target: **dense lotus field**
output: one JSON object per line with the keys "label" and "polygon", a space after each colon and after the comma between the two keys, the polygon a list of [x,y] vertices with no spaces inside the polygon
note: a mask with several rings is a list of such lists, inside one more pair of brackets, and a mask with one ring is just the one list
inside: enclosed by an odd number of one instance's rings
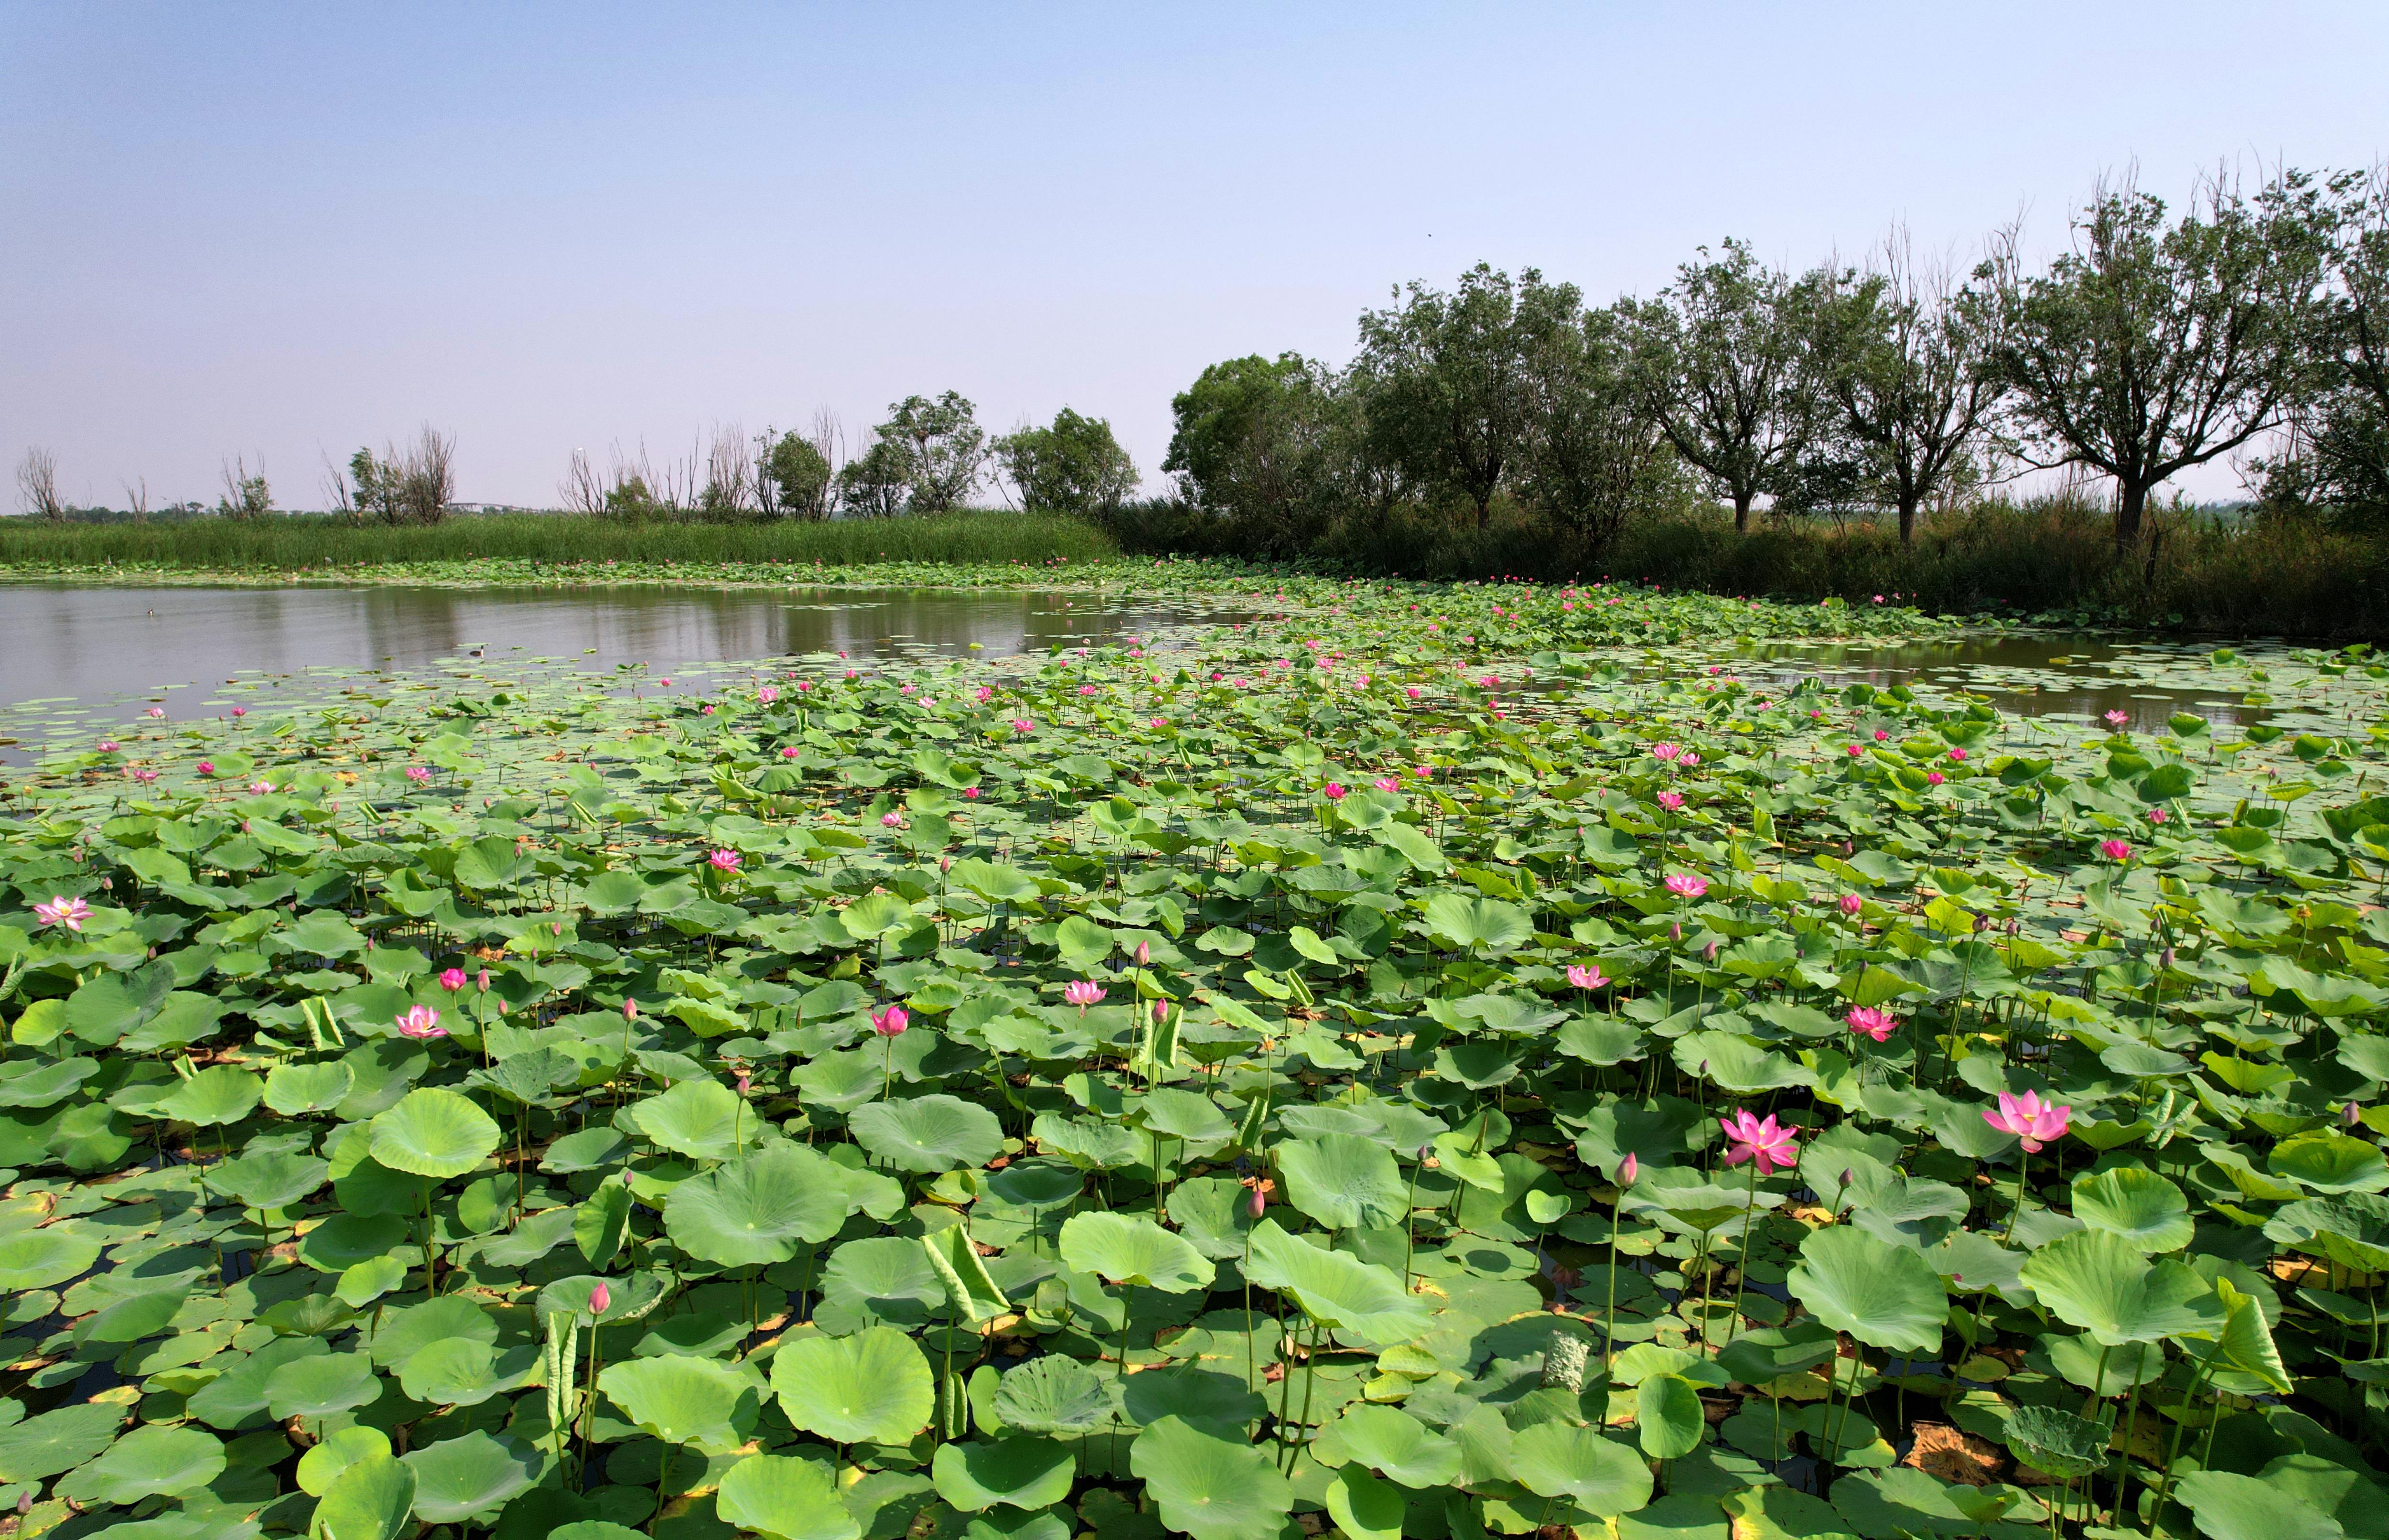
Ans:
{"label": "dense lotus field", "polygon": [[1294,584],[1223,596],[1263,618],[1090,652],[866,671],[815,658],[677,680],[530,664],[345,690],[62,743],[0,778],[0,1503],[19,1540],[109,1531],[132,1540],[444,1536],[1037,1540],[1579,1534],[1651,1540],[2203,1533],[2210,1540],[2389,1538],[2382,1281],[2389,1273],[2389,936],[2384,674],[2368,653],[2229,652],[2166,665],[2233,712],[2102,723],[2006,715],[1981,699],[1751,670],[1751,639],[1936,634],[1897,609],[1801,609],[1616,590]]}

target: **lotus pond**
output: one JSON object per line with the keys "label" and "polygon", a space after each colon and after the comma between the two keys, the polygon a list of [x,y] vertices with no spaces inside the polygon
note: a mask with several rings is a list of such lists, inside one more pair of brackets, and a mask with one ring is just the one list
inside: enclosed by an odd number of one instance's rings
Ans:
{"label": "lotus pond", "polygon": [[2009,710],[2039,685],[1996,669],[1871,683],[1837,649],[1968,637],[1920,615],[1591,589],[1285,582],[1219,587],[1262,617],[1016,658],[786,659],[671,685],[531,661],[253,699],[240,713],[51,738],[0,779],[1,1495],[19,1540],[111,1532],[133,1540],[776,1537],[1465,1540],[1491,1534],[1702,1540],[2157,1534],[2248,1540],[2386,1537],[2389,1074],[2389,802],[2371,782],[2389,739],[2389,673],[2366,651],[2149,650],[2120,674],[2151,700],[2101,721]]}

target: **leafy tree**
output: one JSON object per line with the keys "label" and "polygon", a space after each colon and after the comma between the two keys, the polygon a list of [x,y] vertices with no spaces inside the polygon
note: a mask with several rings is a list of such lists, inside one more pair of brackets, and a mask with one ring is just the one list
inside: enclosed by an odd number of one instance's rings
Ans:
{"label": "leafy tree", "polygon": [[391,524],[430,524],[441,521],[454,496],[454,435],[442,435],[427,424],[415,443],[403,449],[389,444],[380,457],[363,446],[349,460],[347,487],[334,481],[334,494],[352,507],[357,517]]}
{"label": "leafy tree", "polygon": [[238,458],[223,468],[224,491],[214,511],[222,517],[244,520],[261,519],[274,512],[270,484],[262,472],[252,475],[246,470],[245,458]]}
{"label": "leafy tree", "polygon": [[1808,344],[1818,284],[1761,265],[1744,242],[1727,240],[1722,256],[1680,266],[1677,281],[1654,301],[1631,307],[1638,379],[1645,409],[1682,459],[1704,474],[1713,494],[1731,502],[1737,531],[1746,532],[1755,501],[1783,487],[1825,418],[1825,404]]}
{"label": "leafy tree", "polygon": [[2319,506],[2369,520],[2389,517],[2389,170],[2376,170],[2370,177],[2335,177],[2328,190],[2338,199],[2327,257],[2332,287],[2314,350],[2319,366],[2315,391],[2293,408],[2287,443],[2279,453],[2255,462],[2268,500],[2280,504]]}
{"label": "leafy tree", "polygon": [[1979,271],[1975,283],[1953,287],[1945,268],[1918,265],[1903,231],[1885,241],[1877,271],[1825,273],[1817,279],[1814,351],[1838,421],[1821,437],[1849,454],[1825,456],[1826,477],[1847,476],[1851,489],[1897,510],[1901,541],[1911,543],[1917,510],[1973,468],[1971,460],[1984,445],[2005,385],[1986,365],[1999,340],[2000,309],[1987,285],[1990,269]]}
{"label": "leafy tree", "polygon": [[[990,453],[986,433],[976,422],[974,404],[949,390],[934,401],[916,394],[890,407],[890,419],[875,430],[875,443],[864,458],[883,449],[900,464],[909,508],[915,513],[939,513],[959,507],[977,487]],[[869,473],[873,478],[884,475],[885,463]]]}
{"label": "leafy tree", "polygon": [[604,511],[608,516],[631,521],[645,521],[669,517],[673,511],[656,496],[644,475],[630,473],[619,476],[604,494]]}
{"label": "leafy tree", "polygon": [[1523,376],[1529,392],[1531,426],[1523,448],[1523,491],[1545,516],[1595,550],[1606,545],[1632,515],[1667,502],[1679,478],[1679,462],[1663,430],[1642,407],[1625,319],[1614,309],[1579,314],[1574,324],[1551,327],[1525,355]]}
{"label": "leafy tree", "polygon": [[1455,293],[1445,294],[1414,282],[1397,291],[1399,305],[1361,317],[1361,347],[1350,379],[1377,452],[1427,493],[1456,495],[1473,507],[1479,529],[1488,520],[1491,501],[1510,475],[1533,427],[1534,397],[1527,377],[1527,355],[1550,334],[1572,327],[1582,299],[1573,285],[1546,285],[1537,270],[1524,270],[1514,285],[1509,276],[1481,263],[1463,276]]}
{"label": "leafy tree", "polygon": [[901,443],[883,437],[871,444],[865,452],[840,468],[835,481],[840,506],[861,518],[890,518],[903,511],[912,490],[912,466]]}
{"label": "leafy tree", "polygon": [[1289,352],[1271,361],[1257,354],[1208,366],[1190,389],[1173,398],[1174,432],[1162,469],[1178,477],[1186,494],[1200,507],[1238,521],[1259,549],[1283,550],[1304,545],[1329,495],[1322,455],[1336,388],[1325,368]]}
{"label": "leafy tree", "polygon": [[757,483],[767,515],[817,521],[828,516],[835,478],[831,462],[819,446],[793,431],[776,435],[768,429],[759,441]]}
{"label": "leafy tree", "polygon": [[2206,181],[2189,212],[2170,220],[2163,201],[2127,182],[2099,189],[2074,221],[2074,245],[2041,276],[2021,276],[2012,261],[2002,265],[2003,333],[1991,366],[2011,391],[2012,425],[2035,466],[2078,465],[2113,478],[2116,485],[2115,537],[2120,544],[2137,543],[2150,491],[2182,471],[2229,454],[2279,426],[2313,379],[2306,353],[2322,310],[2322,262],[2329,225],[2318,187],[2305,173],[2285,171],[2249,199],[2220,177]]}
{"label": "leafy tree", "polygon": [[1025,507],[1086,514],[1114,508],[1135,488],[1138,479],[1133,460],[1117,442],[1108,420],[1085,417],[1065,406],[1049,428],[1024,428],[995,441],[994,453],[1004,472],[1020,490]]}

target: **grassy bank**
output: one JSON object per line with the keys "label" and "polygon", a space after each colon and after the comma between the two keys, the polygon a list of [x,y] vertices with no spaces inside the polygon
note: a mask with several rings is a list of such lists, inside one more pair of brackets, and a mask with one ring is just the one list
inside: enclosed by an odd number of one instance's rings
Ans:
{"label": "grassy bank", "polygon": [[[1035,566],[1102,560],[1118,554],[1114,538],[1080,520],[1054,516],[966,512],[934,519],[736,524],[636,523],[560,515],[459,516],[434,526],[370,525],[329,516],[292,515],[250,521],[206,518],[141,524],[0,520],[0,574],[26,576],[139,572],[287,573],[329,569],[344,575],[368,569],[415,569],[466,562],[535,565],[542,568],[837,567],[925,562]],[[592,572],[595,579],[632,574]]]}
{"label": "grassy bank", "polygon": [[[1499,505],[1486,529],[1399,509],[1376,520],[1345,520],[1321,532],[1299,559],[1336,570],[1453,580],[1512,575],[1547,580],[1623,579],[1708,592],[1871,603],[1875,595],[1896,596],[1933,611],[2235,634],[2368,640],[2389,639],[2389,539],[2338,532],[2299,520],[2256,520],[2236,528],[2160,519],[2148,544],[2119,552],[2104,509],[2055,500],[2024,506],[1991,505],[1928,520],[1906,546],[1891,527],[1811,520],[1765,525],[1738,535],[1723,512],[1693,511],[1632,520],[1608,547],[1596,549]],[[1126,549],[1228,555],[1236,547],[1235,528],[1173,506],[1149,504],[1128,511],[1112,525]]]}

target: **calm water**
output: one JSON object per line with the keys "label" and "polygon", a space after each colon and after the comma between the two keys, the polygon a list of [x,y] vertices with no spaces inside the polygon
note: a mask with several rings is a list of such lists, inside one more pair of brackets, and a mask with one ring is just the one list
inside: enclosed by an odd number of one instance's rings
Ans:
{"label": "calm water", "polygon": [[720,661],[843,652],[856,659],[964,655],[975,642],[988,658],[1085,643],[1210,617],[1152,604],[1117,605],[1083,592],[863,590],[808,591],[632,586],[541,592],[516,589],[115,587],[0,584],[0,705],[44,698],[95,705],[116,698],[168,695],[187,712],[236,675],[287,674],[319,667],[405,671],[473,658],[576,657],[596,671],[642,661],[660,670]]}

